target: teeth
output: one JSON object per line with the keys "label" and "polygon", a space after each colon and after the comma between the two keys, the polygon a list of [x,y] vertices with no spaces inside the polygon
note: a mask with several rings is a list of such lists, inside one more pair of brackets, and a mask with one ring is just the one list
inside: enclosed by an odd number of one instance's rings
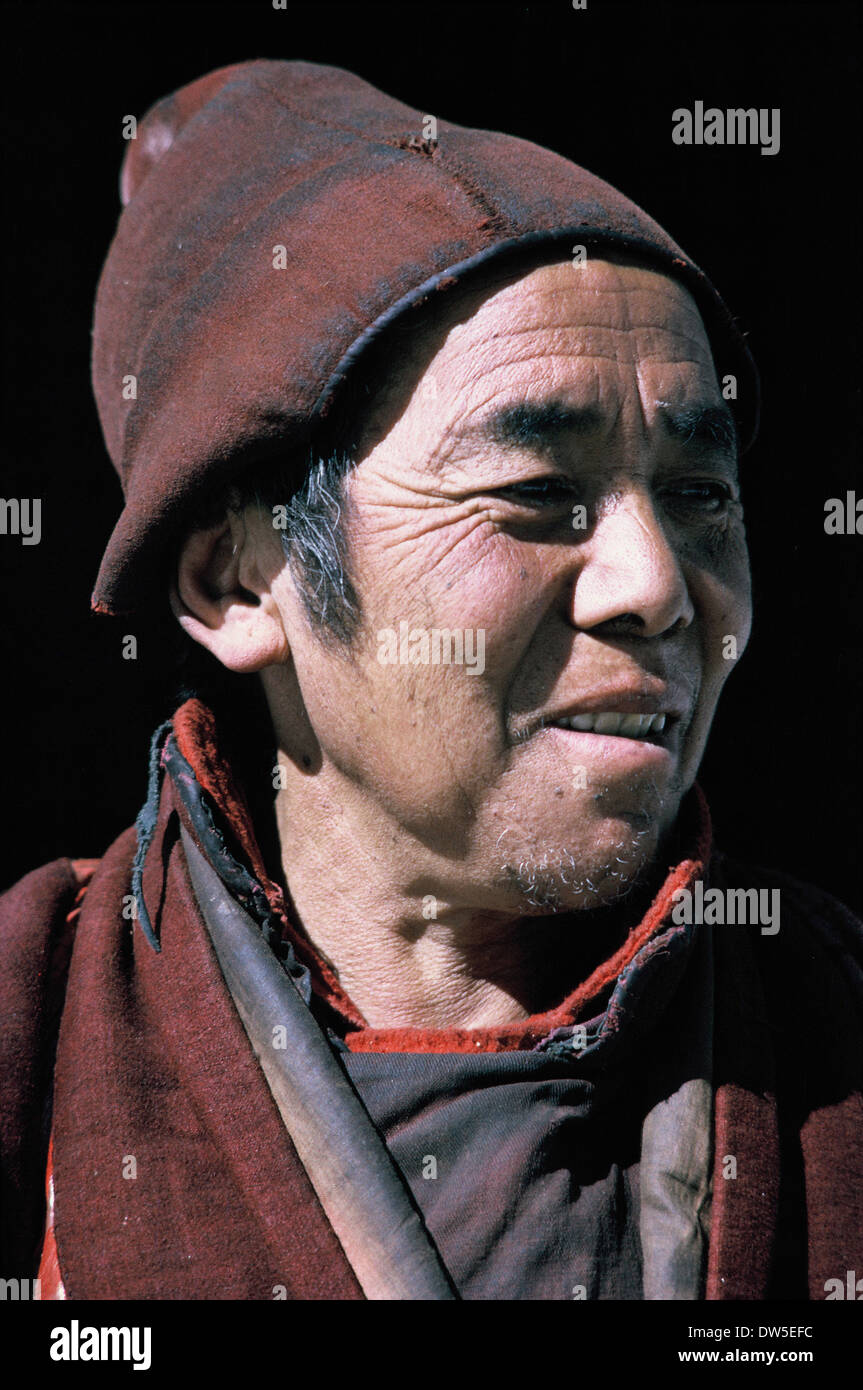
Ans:
{"label": "teeth", "polygon": [[569,728],[575,731],[631,737],[643,737],[649,733],[663,731],[666,721],[666,714],[643,715],[608,712],[592,714],[582,714],[556,721],[560,726]]}
{"label": "teeth", "polygon": [[621,731],[622,717],[612,713],[602,713],[594,716],[594,729],[595,733],[616,734]]}

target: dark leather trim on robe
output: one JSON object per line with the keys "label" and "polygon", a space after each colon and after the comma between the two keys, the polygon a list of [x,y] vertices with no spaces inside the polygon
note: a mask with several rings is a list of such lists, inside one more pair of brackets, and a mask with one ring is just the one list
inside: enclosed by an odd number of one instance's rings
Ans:
{"label": "dark leather trim on robe", "polygon": [[[178,799],[167,781],[142,886],[163,947],[157,955],[123,911],[129,900],[134,834],[126,831],[98,865],[80,912],[58,1044],[54,1096],[56,1234],[61,1270],[69,1298],[357,1299],[361,1292],[290,1143],[223,981],[194,899],[177,831]],[[781,888],[782,929],[773,937],[754,928],[716,927],[716,1163],[707,1295],[711,1299],[824,1298],[826,1281],[863,1266],[860,1065],[860,924],[826,893],[782,876],[733,865],[719,856],[711,863],[711,883]],[[0,900],[0,1007],[5,1026],[2,1079],[4,1192],[12,1196],[16,1212],[4,1215],[4,1277],[35,1274],[44,1212],[43,1179],[51,1096],[52,1013],[63,987],[48,989],[52,958],[60,956],[79,881],[67,860],[31,874]],[[724,1171],[728,1157],[735,1159],[735,1176]]]}
{"label": "dark leather trim on robe", "polygon": [[128,890],[135,837],[128,832],[108,852],[90,887],[79,925],[57,1055],[54,1114],[55,1233],[64,1283],[69,1299],[357,1299],[363,1295],[291,1143],[229,995],[195,903],[176,826],[173,790],[165,783],[156,838],[143,878],[153,920],[157,911],[162,951],[157,955],[119,909]]}

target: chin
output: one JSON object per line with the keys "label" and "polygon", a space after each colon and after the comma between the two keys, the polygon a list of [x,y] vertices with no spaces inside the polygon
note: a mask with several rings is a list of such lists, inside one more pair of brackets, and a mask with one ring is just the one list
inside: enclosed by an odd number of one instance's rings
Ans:
{"label": "chin", "polygon": [[570,845],[512,858],[502,866],[502,877],[509,890],[517,894],[522,910],[536,915],[578,910],[586,910],[617,902],[635,888],[654,860],[660,836],[660,825],[657,818],[634,812],[605,822],[601,836],[594,833],[589,850],[585,845],[585,837],[574,837]]}

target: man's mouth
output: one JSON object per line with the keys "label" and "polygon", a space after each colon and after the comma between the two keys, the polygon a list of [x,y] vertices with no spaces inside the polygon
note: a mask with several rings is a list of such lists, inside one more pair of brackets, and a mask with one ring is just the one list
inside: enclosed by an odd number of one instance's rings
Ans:
{"label": "man's mouth", "polygon": [[651,734],[664,731],[667,717],[666,713],[644,714],[619,713],[612,710],[592,713],[582,713],[549,721],[551,727],[565,728],[578,732],[585,732],[638,739],[646,739]]}

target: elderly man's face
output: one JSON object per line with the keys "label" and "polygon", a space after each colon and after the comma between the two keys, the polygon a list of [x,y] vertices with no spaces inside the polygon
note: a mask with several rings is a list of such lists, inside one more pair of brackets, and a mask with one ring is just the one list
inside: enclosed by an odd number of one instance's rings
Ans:
{"label": "elderly man's face", "polygon": [[[352,574],[362,607],[363,629],[347,652],[331,651],[303,624],[286,570],[280,599],[288,616],[297,681],[323,759],[335,768],[352,815],[364,806],[380,820],[381,852],[386,853],[388,820],[436,859],[439,892],[483,909],[543,911],[586,906],[617,896],[652,858],[697,770],[720,691],[750,628],[749,577],[733,440],[701,317],[686,290],[656,271],[597,259],[577,268],[566,261],[505,279],[453,305],[439,337],[418,341],[379,407],[349,481]],[[434,664],[434,629],[463,632],[470,664]],[[638,716],[664,716],[664,728],[639,728]]]}

